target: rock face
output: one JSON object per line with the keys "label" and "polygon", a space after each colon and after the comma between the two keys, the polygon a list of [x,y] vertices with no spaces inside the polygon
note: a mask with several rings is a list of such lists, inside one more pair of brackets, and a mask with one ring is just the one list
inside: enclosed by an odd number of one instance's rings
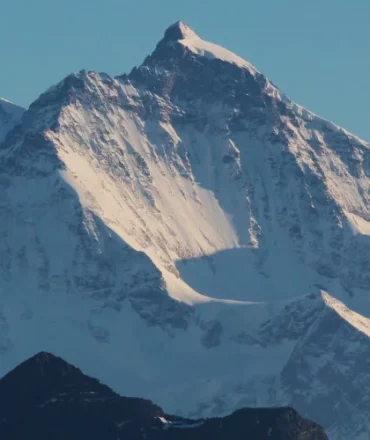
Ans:
{"label": "rock face", "polygon": [[180,22],[170,27],[151,55],[129,74],[116,77],[84,71],[72,74],[40,96],[7,135],[0,148],[0,375],[4,375],[25,359],[40,351],[55,352],[124,395],[141,396],[157,402],[169,413],[195,418],[221,416],[246,406],[293,406],[303,415],[322,424],[332,440],[362,439],[370,436],[368,415],[370,330],[368,290],[370,286],[370,147],[366,142],[295,104],[250,64],[225,49],[201,39],[192,29]]}
{"label": "rock face", "polygon": [[263,409],[243,409],[223,418],[191,420],[165,414],[162,409],[151,402],[143,399],[121,397],[100,382],[85,375],[79,370],[59,358],[44,352],[32,357],[0,380],[0,435],[2,439],[22,440],[26,438],[79,440],[84,437],[93,440],[145,439],[198,439],[211,438],[216,439],[291,440],[326,440],[327,438],[322,428],[312,422],[303,419],[291,408]]}

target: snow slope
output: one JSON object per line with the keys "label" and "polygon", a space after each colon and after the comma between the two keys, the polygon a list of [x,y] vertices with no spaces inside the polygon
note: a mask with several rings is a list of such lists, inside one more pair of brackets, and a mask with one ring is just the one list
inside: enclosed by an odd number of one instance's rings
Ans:
{"label": "snow slope", "polygon": [[[84,71],[70,75],[35,101],[1,146],[0,165],[0,375],[40,350],[56,353],[123,394],[151,398],[170,412],[196,417],[225,414],[242,406],[293,405],[304,415],[321,423],[335,440],[358,439],[370,431],[370,426],[364,417],[370,383],[365,357],[370,345],[366,331],[370,310],[367,292],[370,286],[370,244],[367,225],[370,220],[370,145],[293,103],[256,69],[224,49],[204,41],[180,21],[168,29],[152,54],[128,75],[116,77]],[[361,388],[353,384],[353,376],[361,377]]]}

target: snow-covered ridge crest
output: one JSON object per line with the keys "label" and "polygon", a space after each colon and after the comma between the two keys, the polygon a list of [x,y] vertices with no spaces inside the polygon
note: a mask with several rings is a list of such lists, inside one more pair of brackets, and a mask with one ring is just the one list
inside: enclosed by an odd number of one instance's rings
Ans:
{"label": "snow-covered ridge crest", "polygon": [[24,108],[20,107],[5,99],[0,98],[0,144],[4,140],[7,134],[20,120],[25,110]]}
{"label": "snow-covered ridge crest", "polygon": [[342,302],[325,292],[322,292],[322,297],[327,306],[334,310],[341,317],[358,331],[362,332],[366,336],[370,339],[370,319],[350,309]]}
{"label": "snow-covered ridge crest", "polygon": [[251,72],[256,73],[256,70],[254,66],[245,60],[228,50],[216,44],[204,40],[190,27],[182,21],[178,21],[168,28],[165,33],[164,38],[162,41],[168,44],[172,44],[176,41],[186,48],[194,54],[211,59],[216,59],[236,65],[241,68],[248,68]]}
{"label": "snow-covered ridge crest", "polygon": [[170,40],[177,41],[188,39],[200,38],[196,32],[189,26],[182,21],[180,20],[169,26],[165,32],[164,37],[165,40],[170,41]]}

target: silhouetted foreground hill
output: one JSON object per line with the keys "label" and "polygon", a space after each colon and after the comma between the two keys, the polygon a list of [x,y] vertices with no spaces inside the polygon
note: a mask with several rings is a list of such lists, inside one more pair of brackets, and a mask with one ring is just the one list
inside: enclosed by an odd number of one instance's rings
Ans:
{"label": "silhouetted foreground hill", "polygon": [[47,440],[119,440],[124,439],[167,440],[196,439],[291,440],[328,440],[324,430],[315,423],[301,418],[296,411],[290,408],[262,409],[241,409],[224,418],[191,420],[165,414],[162,409],[147,399],[120,397],[109,388],[98,381],[85,375],[78,369],[52,354],[42,352],[24,362],[0,380],[0,440],[24,440],[28,439]]}

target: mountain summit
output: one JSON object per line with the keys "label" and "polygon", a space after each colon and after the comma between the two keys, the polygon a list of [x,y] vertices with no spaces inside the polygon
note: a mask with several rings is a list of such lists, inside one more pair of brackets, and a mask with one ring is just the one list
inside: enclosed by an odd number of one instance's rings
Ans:
{"label": "mountain summit", "polygon": [[251,65],[225,49],[201,39],[181,21],[170,28],[141,66],[118,78],[86,71],[72,74],[40,96],[7,135],[0,148],[0,283],[0,374],[5,374],[26,358],[40,351],[58,352],[65,359],[125,395],[146,397],[159,403],[168,412],[197,417],[223,415],[243,406],[293,406],[304,416],[323,424],[332,440],[360,439],[370,431],[367,413],[370,378],[366,354],[370,352],[368,290],[370,286],[370,146],[364,141],[294,103]]}
{"label": "mountain summit", "polygon": [[159,44],[159,46],[167,45],[168,46],[173,46],[176,41],[189,51],[195,54],[209,58],[217,59],[226,62],[237,65],[239,67],[247,67],[252,68],[252,66],[244,60],[233,53],[222,47],[204,40],[200,38],[198,34],[196,34],[194,30],[181,21],[178,21],[167,29],[164,35],[164,37]]}
{"label": "mountain summit", "polygon": [[187,39],[195,39],[199,38],[199,37],[192,28],[191,28],[183,22],[182,21],[178,21],[172,25],[165,31],[164,38],[165,41],[177,41]]}

